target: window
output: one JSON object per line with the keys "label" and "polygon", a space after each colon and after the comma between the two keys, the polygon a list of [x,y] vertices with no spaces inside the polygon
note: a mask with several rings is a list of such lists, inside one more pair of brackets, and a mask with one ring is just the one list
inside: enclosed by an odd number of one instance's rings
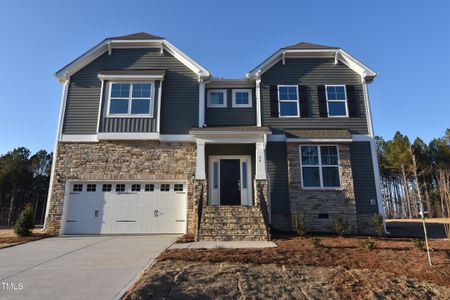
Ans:
{"label": "window", "polygon": [[102,187],[102,192],[111,192],[112,188],[112,184],[103,184]]}
{"label": "window", "polygon": [[279,85],[278,88],[279,110],[279,117],[299,117],[299,107],[298,86],[296,85]]}
{"label": "window", "polygon": [[82,192],[83,188],[83,184],[74,184],[73,187],[73,192]]}
{"label": "window", "polygon": [[300,146],[302,185],[305,188],[336,188],[340,187],[339,167],[338,146]]}
{"label": "window", "polygon": [[132,184],[131,189],[132,192],[139,192],[141,189],[141,185],[139,184]]}
{"label": "window", "polygon": [[326,93],[328,109],[328,117],[348,117],[347,101],[345,85],[326,85]]}
{"label": "window", "polygon": [[152,83],[110,83],[109,104],[109,115],[116,116],[114,115],[125,116],[145,116],[152,117],[153,113],[153,99],[152,95],[153,85]]}
{"label": "window", "polygon": [[145,187],[145,192],[153,192],[154,190],[154,184],[146,184]]}
{"label": "window", "polygon": [[178,191],[179,192],[183,191],[183,184],[174,184],[174,191]]}
{"label": "window", "polygon": [[116,192],[125,192],[125,184],[116,184],[115,189]]}
{"label": "window", "polygon": [[219,173],[218,175],[219,171],[219,166],[217,161],[216,160],[213,164],[213,185],[214,189],[217,189],[218,187]]}
{"label": "window", "polygon": [[95,192],[96,190],[96,184],[87,184],[87,192]]}
{"label": "window", "polygon": [[239,108],[251,108],[252,106],[252,96],[251,89],[234,89],[232,92],[232,107]]}
{"label": "window", "polygon": [[248,162],[244,161],[242,163],[242,188],[245,189],[247,188],[247,163]]}
{"label": "window", "polygon": [[160,187],[160,191],[163,192],[168,192],[170,189],[170,184],[161,184]]}
{"label": "window", "polygon": [[222,90],[216,89],[212,89],[208,90],[208,96],[207,107],[214,108],[226,108],[227,106],[227,93],[225,89],[220,89]]}

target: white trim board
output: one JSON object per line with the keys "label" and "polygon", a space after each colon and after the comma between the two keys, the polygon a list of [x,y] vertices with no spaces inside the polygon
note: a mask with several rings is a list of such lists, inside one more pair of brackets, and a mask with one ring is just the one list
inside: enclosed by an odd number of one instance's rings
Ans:
{"label": "white trim board", "polygon": [[[78,135],[70,134],[63,134],[60,140],[62,142],[98,142],[99,140],[97,134]],[[159,134],[159,140],[167,142],[194,142],[196,137],[187,134]],[[107,138],[108,139],[118,139],[114,136],[118,134],[124,135],[128,135],[135,136],[132,138],[124,138],[127,139],[137,139],[135,135],[137,133],[99,133],[100,135],[104,135],[103,139]],[[145,134],[151,134],[152,140],[154,140],[154,134],[158,134],[155,132],[153,133],[142,133]],[[149,138],[141,138],[145,140]],[[141,132],[137,134],[142,134]],[[108,134],[106,136],[103,134]]]}
{"label": "white trim board", "polygon": [[114,46],[120,44],[120,48],[127,48],[127,45],[136,48],[136,44],[141,48],[153,48],[160,47],[171,54],[192,71],[200,77],[210,77],[210,72],[165,39],[145,40],[122,40],[106,39],[89,50],[76,59],[71,62],[55,73],[54,75],[59,81],[63,81],[67,79],[72,75],[97,58],[106,52],[110,53]]}

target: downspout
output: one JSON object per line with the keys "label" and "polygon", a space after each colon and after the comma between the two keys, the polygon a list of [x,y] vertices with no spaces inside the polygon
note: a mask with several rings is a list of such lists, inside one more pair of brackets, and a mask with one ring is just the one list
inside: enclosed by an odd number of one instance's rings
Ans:
{"label": "downspout", "polygon": [[205,124],[205,85],[210,82],[211,82],[211,78],[206,80],[200,76],[199,77],[199,113],[198,124],[198,128],[203,128]]}
{"label": "downspout", "polygon": [[57,158],[58,142],[61,140],[62,134],[63,123],[68,92],[69,82],[70,84],[70,78],[66,78],[64,82],[63,87],[60,103],[60,108],[58,122],[54,147],[52,163],[49,186],[47,200],[45,217],[44,221],[44,225],[42,231],[46,231],[48,224],[48,218],[51,199],[53,187],[53,183],[55,179],[56,160]]}
{"label": "downspout", "polygon": [[260,88],[261,82],[260,72],[258,70],[258,74],[255,83],[256,83],[255,86],[256,106],[256,112],[257,116],[256,117],[257,127],[261,127],[262,126],[261,117],[261,92]]}

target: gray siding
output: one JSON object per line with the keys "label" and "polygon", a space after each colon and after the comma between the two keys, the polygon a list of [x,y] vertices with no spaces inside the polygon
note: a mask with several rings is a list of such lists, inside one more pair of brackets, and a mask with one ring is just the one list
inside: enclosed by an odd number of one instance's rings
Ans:
{"label": "gray siding", "polygon": [[[198,126],[198,86],[197,75],[167,52],[161,55],[158,49],[113,49],[111,56],[105,53],[72,76],[69,88],[63,127],[63,134],[96,134],[99,105],[101,84],[97,76],[100,71],[107,70],[150,69],[165,69],[166,73],[162,91],[161,120],[161,133],[172,134],[187,134],[190,129]],[[141,128],[149,125],[141,124],[131,128]]]}
{"label": "gray siding", "polygon": [[[275,134],[284,128],[335,128],[348,129],[354,133],[366,134],[368,132],[364,102],[363,93],[360,76],[342,63],[334,65],[334,59],[324,58],[301,58],[292,59],[286,59],[286,64],[283,66],[281,61],[276,64],[262,75],[261,91],[262,117],[262,124],[272,128]],[[317,91],[317,85],[338,84],[355,85],[355,90],[356,104],[358,109],[358,113],[356,117],[346,118],[320,118]],[[295,85],[307,85],[308,112],[309,118],[272,118],[270,114],[270,85],[280,85],[278,84]]]}
{"label": "gray siding", "polygon": [[115,117],[106,117],[107,113],[108,101],[108,97],[104,91],[103,95],[102,106],[102,110],[100,120],[99,132],[156,132],[157,122],[157,110],[158,94],[160,82],[159,81],[155,83],[155,93],[154,91],[155,98],[153,101],[154,106],[153,109],[153,118],[137,118]]}
{"label": "gray siding", "polygon": [[266,147],[267,163],[267,170],[270,181],[270,192],[271,214],[271,224],[275,229],[283,231],[291,231],[291,219],[289,201],[288,178],[286,143],[282,142],[269,142]]}
{"label": "gray siding", "polygon": [[378,208],[377,205],[370,205],[370,199],[377,199],[376,194],[376,190],[371,153],[370,142],[352,142],[350,149],[352,170],[355,193],[357,214],[374,214],[378,212]]}
{"label": "gray siding", "polygon": [[232,108],[232,89],[228,87],[227,92],[227,108],[208,108],[207,103],[208,99],[207,98],[208,93],[206,89],[205,106],[205,121],[208,126],[243,126],[256,125],[256,115],[255,96],[255,92],[252,88],[252,108]]}

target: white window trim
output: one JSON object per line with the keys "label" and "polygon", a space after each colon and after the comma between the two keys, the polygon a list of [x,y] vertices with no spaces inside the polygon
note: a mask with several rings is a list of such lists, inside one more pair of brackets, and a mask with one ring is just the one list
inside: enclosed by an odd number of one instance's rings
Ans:
{"label": "white window trim", "polygon": [[[299,146],[300,173],[301,181],[301,186],[303,190],[341,190],[342,188],[341,174],[340,157],[340,150],[338,144],[319,144],[321,145],[313,144],[304,144]],[[303,167],[319,167],[319,175],[320,187],[305,187],[303,177]],[[323,174],[322,167],[338,167],[339,185],[338,187],[323,187],[323,179],[322,172]],[[304,165],[302,162],[302,153],[301,149],[303,145],[304,147],[309,146],[318,147],[318,159],[319,165]],[[337,151],[337,155],[338,163],[337,165],[322,165],[321,154],[321,146],[332,146],[336,147]]]}
{"label": "white window trim", "polygon": [[[154,109],[155,87],[155,81],[132,81],[134,82],[128,81],[127,82],[121,81],[108,82],[108,87],[107,96],[108,94],[107,106],[106,117],[115,118],[115,117],[119,118],[123,117],[128,118],[154,118]],[[133,84],[141,84],[139,83],[151,84],[151,92],[150,99],[148,97],[140,98],[133,98],[136,99],[141,99],[150,100],[150,106],[150,110],[148,114],[131,114],[132,96]],[[111,89],[112,84],[130,84],[130,92],[128,97],[113,97],[116,99],[128,100],[128,114],[111,114],[110,111],[111,98],[112,88]]]}
{"label": "white window trim", "polygon": [[[227,90],[225,89],[209,89],[207,93],[207,107],[210,108],[226,108],[227,106]],[[210,102],[211,98],[211,93],[213,92],[219,92],[223,93],[224,101],[224,103],[222,104],[213,104]]]}
{"label": "white window trim", "polygon": [[[252,106],[252,90],[250,89],[233,89],[232,92],[232,107],[235,108],[251,108]],[[237,104],[236,101],[236,93],[247,93],[248,95],[248,104]]]}
{"label": "white window trim", "polygon": [[[299,92],[298,85],[279,85],[277,86],[278,104],[278,116],[281,118],[299,118],[300,116],[299,97]],[[281,107],[280,103],[283,102],[292,102],[290,103],[296,102],[297,104],[297,115],[289,116],[282,116],[281,113]],[[296,89],[297,95],[297,99],[295,100],[280,100],[280,87],[295,87]]]}
{"label": "white window trim", "polygon": [[[349,116],[348,109],[347,96],[346,89],[346,85],[325,85],[326,98],[327,102],[327,114],[329,118],[346,118]],[[329,87],[343,87],[344,89],[345,100],[329,100],[328,97],[328,92],[327,88]],[[343,102],[345,103],[345,107],[346,115],[335,116],[331,115],[330,116],[329,102]]]}

